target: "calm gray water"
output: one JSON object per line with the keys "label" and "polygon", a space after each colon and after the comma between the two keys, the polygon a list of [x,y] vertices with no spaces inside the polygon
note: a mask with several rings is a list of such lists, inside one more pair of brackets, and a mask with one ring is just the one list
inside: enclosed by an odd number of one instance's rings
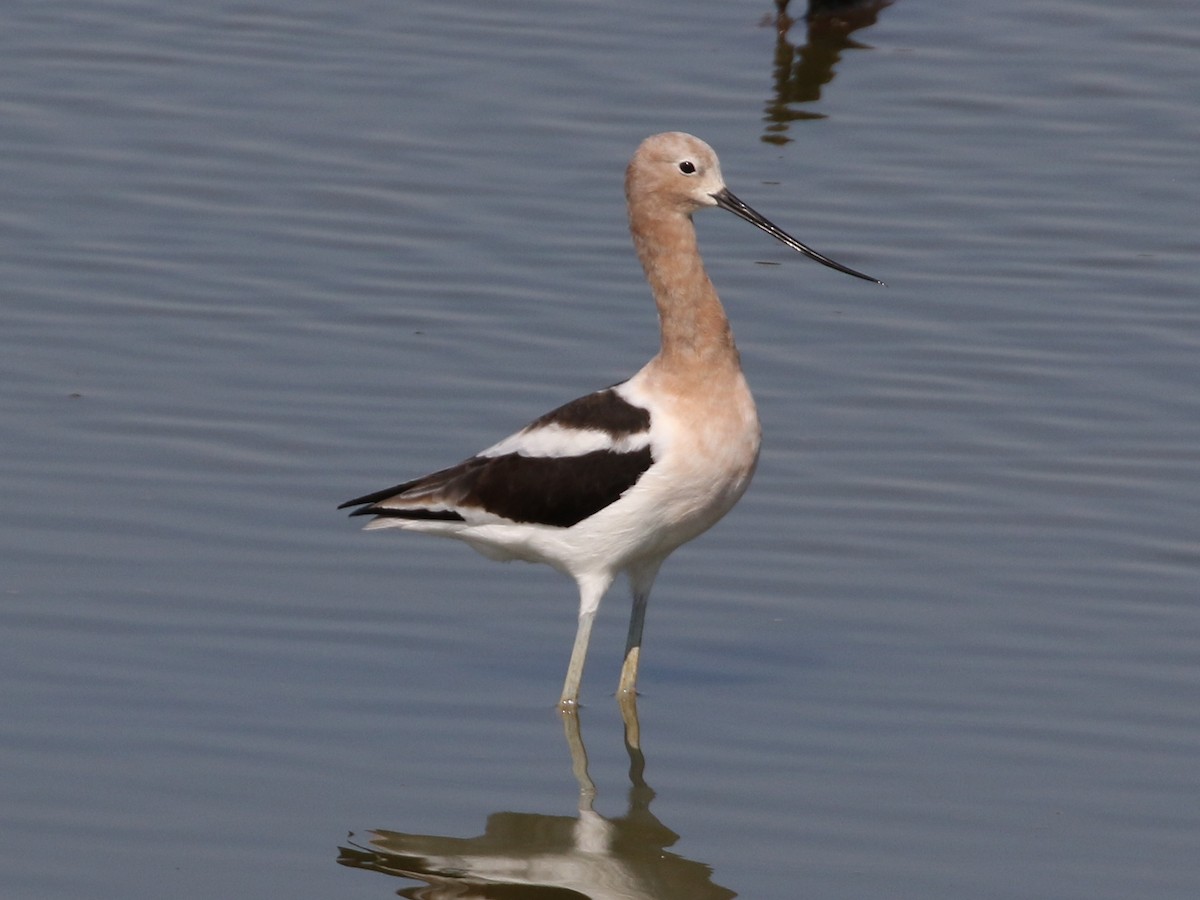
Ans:
{"label": "calm gray water", "polygon": [[[1189,0],[929,4],[904,0],[839,23],[773,27],[771,3],[331,2],[46,2],[0,10],[0,407],[3,411],[0,541],[0,893],[10,898],[417,897],[414,868],[558,884],[596,898],[1195,898],[1200,890],[1200,205],[1200,10]],[[594,633],[581,722],[596,798],[582,797],[555,704],[574,628],[574,586],[544,568],[496,565],[449,541],[360,533],[335,504],[461,458],[564,400],[628,376],[655,351],[655,316],[625,232],[622,173],[645,134],[688,129],[717,147],[730,188],[812,246],[889,282],[883,290],[811,264],[722,212],[698,217],[707,264],[730,311],[766,431],[756,484],[727,520],[666,563],[650,607],[639,705],[642,755],[628,756],[614,690],[628,602],[614,590]]]}

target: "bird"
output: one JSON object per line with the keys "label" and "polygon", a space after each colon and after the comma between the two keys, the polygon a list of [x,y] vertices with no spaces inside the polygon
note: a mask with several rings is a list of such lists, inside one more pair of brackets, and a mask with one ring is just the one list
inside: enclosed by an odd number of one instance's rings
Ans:
{"label": "bird", "polygon": [[703,140],[680,131],[646,137],[631,158],[624,181],[631,238],[657,307],[661,342],[657,354],[631,378],[561,405],[512,434],[452,466],[342,503],[352,516],[372,516],[365,530],[392,528],[459,539],[489,558],[544,563],[574,579],[580,596],[576,632],[558,707],[565,713],[576,709],[593,622],[602,599],[619,573],[627,576],[633,598],[617,696],[635,696],[649,593],[664,560],[677,548],[709,529],[738,502],[751,481],[760,452],[761,426],[727,316],[699,254],[693,214],[714,206],[730,212],[802,254],[834,270],[882,285],[881,281],[836,262],[801,243],[734,195],[724,183],[717,154]]}

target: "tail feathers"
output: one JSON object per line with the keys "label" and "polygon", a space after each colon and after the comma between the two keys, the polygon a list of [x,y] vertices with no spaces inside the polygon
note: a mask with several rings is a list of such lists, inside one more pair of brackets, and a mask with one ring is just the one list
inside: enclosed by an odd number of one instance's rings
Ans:
{"label": "tail feathers", "polygon": [[469,489],[468,483],[473,472],[487,461],[473,458],[458,465],[388,488],[347,501],[339,505],[339,509],[358,507],[351,512],[350,516],[372,516],[416,520],[467,521],[457,508]]}
{"label": "tail feathers", "polygon": [[366,507],[350,512],[351,516],[369,515],[384,518],[394,518],[414,520],[433,520],[465,522],[465,518],[459,513],[450,509],[410,508]]}

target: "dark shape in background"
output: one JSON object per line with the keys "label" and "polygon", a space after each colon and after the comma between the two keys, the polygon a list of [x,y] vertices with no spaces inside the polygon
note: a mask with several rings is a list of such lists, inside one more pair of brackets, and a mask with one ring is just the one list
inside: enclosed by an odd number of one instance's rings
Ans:
{"label": "dark shape in background", "polygon": [[844,49],[871,49],[851,39],[850,34],[874,24],[881,10],[891,4],[894,0],[811,0],[804,16],[806,42],[798,48],[789,41],[789,33],[796,20],[787,13],[788,0],[776,0],[777,13],[773,21],[777,34],[774,62],[775,94],[766,107],[764,120],[768,123],[762,141],[780,144],[791,142],[786,133],[792,121],[825,118],[823,114],[795,106],[802,104],[813,104],[820,100],[822,87],[834,78],[836,66]]}

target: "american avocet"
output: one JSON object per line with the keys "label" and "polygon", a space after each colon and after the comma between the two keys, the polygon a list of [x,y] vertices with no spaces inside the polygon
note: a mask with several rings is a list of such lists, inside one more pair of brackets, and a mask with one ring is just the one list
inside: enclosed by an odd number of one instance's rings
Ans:
{"label": "american avocet", "polygon": [[724,185],[715,151],[695,136],[674,132],[648,137],[634,154],[625,176],[630,231],[659,311],[661,351],[631,379],[560,406],[514,434],[454,466],[341,504],[339,508],[358,507],[350,514],[375,516],[366,529],[398,528],[460,539],[490,558],[546,563],[575,579],[580,595],[577,631],[559,705],[566,710],[576,705],[593,621],[601,599],[619,572],[627,573],[634,599],[618,692],[634,693],[648,596],[660,566],[672,551],[714,525],[745,492],[755,468],[760,444],[760,425],[726,315],[702,264],[691,215],[698,210],[717,205],[758,227],[788,246],[829,267],[869,281],[877,280],[833,261],[800,243],[733,195]]}

